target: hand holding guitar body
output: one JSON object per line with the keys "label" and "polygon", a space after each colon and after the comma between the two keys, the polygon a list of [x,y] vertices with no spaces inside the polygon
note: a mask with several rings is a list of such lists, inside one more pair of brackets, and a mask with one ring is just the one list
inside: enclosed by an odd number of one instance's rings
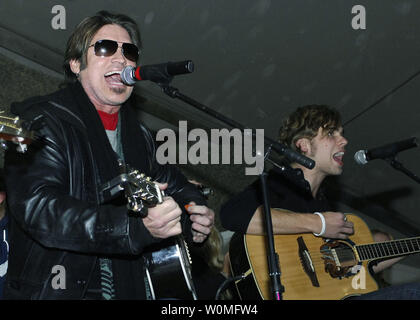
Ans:
{"label": "hand holding guitar body", "polygon": [[[343,213],[339,212],[322,212],[325,219],[326,228],[323,237],[327,238],[338,239],[347,239],[349,236],[354,234],[354,226],[353,222],[347,221],[346,217]],[[313,232],[319,233],[320,228]]]}
{"label": "hand holding guitar body", "polygon": [[[274,234],[310,233],[321,233],[322,229],[322,219],[318,215],[310,213],[295,213],[285,209],[271,208]],[[354,234],[354,226],[352,222],[348,221],[343,213],[339,212],[333,212],[330,211],[321,213],[325,220],[325,231],[321,237],[337,239],[347,239],[350,235]],[[264,214],[262,206],[259,206],[256,210],[248,226],[247,233],[259,235],[265,234],[264,218]]]}

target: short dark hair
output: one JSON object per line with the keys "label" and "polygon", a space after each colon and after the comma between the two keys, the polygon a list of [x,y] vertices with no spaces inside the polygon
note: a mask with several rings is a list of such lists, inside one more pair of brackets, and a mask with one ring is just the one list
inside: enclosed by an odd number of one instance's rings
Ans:
{"label": "short dark hair", "polygon": [[320,127],[326,135],[329,131],[338,129],[341,125],[341,117],[339,112],[335,109],[326,105],[307,105],[296,109],[287,119],[285,119],[279,131],[279,141],[293,150],[300,152],[296,146],[296,143],[299,139],[304,138],[313,139],[317,134]]}
{"label": "short dark hair", "polygon": [[142,46],[139,28],[134,20],[127,16],[122,14],[117,14],[106,11],[100,11],[93,16],[85,18],[76,28],[68,40],[66,48],[63,66],[65,75],[65,80],[69,82],[74,82],[77,78],[70,68],[70,61],[74,59],[80,61],[82,71],[86,66],[86,62],[87,52],[91,41],[94,36],[99,30],[102,27],[109,24],[115,24],[124,28],[128,33],[132,41],[140,50]]}

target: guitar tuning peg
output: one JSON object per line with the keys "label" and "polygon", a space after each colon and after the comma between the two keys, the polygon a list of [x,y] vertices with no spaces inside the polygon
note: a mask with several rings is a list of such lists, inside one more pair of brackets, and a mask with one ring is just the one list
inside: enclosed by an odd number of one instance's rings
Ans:
{"label": "guitar tuning peg", "polygon": [[147,176],[146,181],[151,181],[151,179],[152,178],[148,177]]}

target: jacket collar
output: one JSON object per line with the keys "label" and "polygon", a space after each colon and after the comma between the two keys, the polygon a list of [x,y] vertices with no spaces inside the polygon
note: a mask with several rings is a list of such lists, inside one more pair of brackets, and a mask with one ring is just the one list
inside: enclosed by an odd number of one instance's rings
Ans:
{"label": "jacket collar", "polygon": [[[287,164],[283,164],[283,170],[276,168],[272,169],[275,175],[280,175],[282,179],[285,179],[289,183],[293,185],[300,193],[304,194],[309,197],[312,197],[311,187],[308,181],[306,180],[302,170],[298,168],[293,168]],[[319,188],[316,199],[320,200],[325,198],[324,188],[321,184],[320,190]]]}

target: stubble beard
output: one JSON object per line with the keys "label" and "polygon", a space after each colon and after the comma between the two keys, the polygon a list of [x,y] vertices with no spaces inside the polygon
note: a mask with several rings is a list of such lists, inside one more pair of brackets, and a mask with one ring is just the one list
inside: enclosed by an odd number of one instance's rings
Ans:
{"label": "stubble beard", "polygon": [[110,90],[116,94],[122,94],[126,92],[127,88],[125,87],[113,87],[109,88],[112,89]]}

